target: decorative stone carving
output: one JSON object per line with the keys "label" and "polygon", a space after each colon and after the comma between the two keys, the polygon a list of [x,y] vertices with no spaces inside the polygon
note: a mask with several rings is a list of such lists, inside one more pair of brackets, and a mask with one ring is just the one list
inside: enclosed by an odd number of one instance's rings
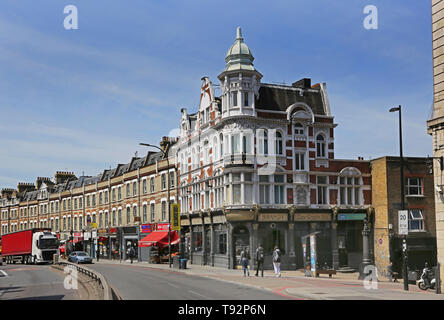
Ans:
{"label": "decorative stone carving", "polygon": [[307,203],[307,193],[308,195],[307,188],[304,186],[297,186],[296,189],[296,203],[299,205],[306,205]]}

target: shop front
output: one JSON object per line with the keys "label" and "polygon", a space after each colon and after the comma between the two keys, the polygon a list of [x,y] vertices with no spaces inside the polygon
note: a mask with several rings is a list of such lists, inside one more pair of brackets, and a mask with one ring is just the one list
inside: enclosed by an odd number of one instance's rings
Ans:
{"label": "shop front", "polygon": [[362,261],[363,245],[363,238],[362,233],[364,225],[364,221],[367,217],[367,213],[337,213],[337,237],[338,251],[339,269],[359,270]]}
{"label": "shop front", "polygon": [[139,240],[138,244],[138,248],[147,250],[146,257],[150,263],[169,263],[169,257],[170,243],[171,245],[171,258],[179,254],[179,247],[180,239],[177,231],[173,230],[170,231],[166,230],[152,230],[154,231],[144,234],[143,238]]}
{"label": "shop front", "polygon": [[134,259],[138,261],[138,236],[139,238],[138,231],[138,227],[134,226],[135,227],[122,227],[121,230],[122,240],[122,244],[121,249],[122,259],[125,260],[129,259],[129,254],[130,248],[134,248],[135,255]]}

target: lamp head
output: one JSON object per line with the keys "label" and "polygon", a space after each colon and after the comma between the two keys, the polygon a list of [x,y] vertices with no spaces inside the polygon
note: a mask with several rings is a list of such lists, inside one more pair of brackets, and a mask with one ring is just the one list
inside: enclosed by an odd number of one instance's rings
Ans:
{"label": "lamp head", "polygon": [[388,111],[391,112],[395,112],[400,110],[400,107],[395,107],[393,108],[392,108]]}

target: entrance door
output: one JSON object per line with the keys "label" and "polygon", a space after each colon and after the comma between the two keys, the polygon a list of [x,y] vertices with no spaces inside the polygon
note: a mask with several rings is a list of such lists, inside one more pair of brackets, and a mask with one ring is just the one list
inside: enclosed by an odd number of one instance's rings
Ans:
{"label": "entrance door", "polygon": [[241,267],[240,262],[240,255],[242,250],[245,249],[249,251],[251,256],[252,252],[251,254],[249,239],[249,232],[247,228],[245,227],[236,227],[233,231],[233,250],[234,268],[236,268]]}

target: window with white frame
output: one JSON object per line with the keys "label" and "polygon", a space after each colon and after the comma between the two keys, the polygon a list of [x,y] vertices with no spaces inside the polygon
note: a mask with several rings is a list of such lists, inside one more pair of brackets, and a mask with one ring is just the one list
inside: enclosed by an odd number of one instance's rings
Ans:
{"label": "window with white frame", "polygon": [[268,155],[268,134],[267,130],[263,129],[259,129],[258,131],[259,143],[258,150],[260,155]]}
{"label": "window with white frame", "polygon": [[275,144],[275,154],[278,155],[282,155],[283,153],[283,140],[282,133],[278,131],[276,131]]}
{"label": "window with white frame", "polygon": [[150,206],[150,212],[151,218],[151,222],[154,222],[155,220],[155,203],[151,203]]}
{"label": "window with white frame", "polygon": [[147,214],[147,204],[143,204],[143,222],[146,223],[147,221],[147,217],[148,219]]}
{"label": "window with white frame", "polygon": [[130,212],[130,207],[128,207],[130,206],[126,207],[126,224],[130,224],[131,213]]}
{"label": "window with white frame", "polygon": [[327,180],[327,176],[317,176],[317,204],[327,204],[327,185],[328,181]]}
{"label": "window with white frame", "polygon": [[285,202],[285,176],[282,174],[275,174],[274,177],[274,203],[277,204],[284,204]]}
{"label": "window with white frame", "polygon": [[270,204],[270,176],[268,175],[259,175],[259,200],[260,204]]}
{"label": "window with white frame", "polygon": [[251,134],[249,133],[244,133],[242,137],[242,152],[245,154],[251,154]]}
{"label": "window with white frame", "polygon": [[165,190],[167,188],[166,185],[166,174],[164,173],[162,173],[161,178],[161,184],[162,190]]}
{"label": "window with white frame", "polygon": [[167,220],[166,217],[166,201],[162,201],[161,206],[161,219],[162,221],[166,221]]}
{"label": "window with white frame", "polygon": [[145,178],[143,181],[143,194],[146,194],[147,192],[147,181]]}
{"label": "window with white frame", "polygon": [[421,209],[410,209],[409,212],[409,222],[408,220],[409,226],[409,231],[424,231],[424,222],[423,213]]}
{"label": "window with white frame", "polygon": [[305,169],[305,152],[296,152],[295,155],[295,170],[302,171],[306,170]]}
{"label": "window with white frame", "polygon": [[422,183],[422,179],[418,177],[411,177],[406,179],[406,195],[423,195]]}
{"label": "window with white frame", "polygon": [[150,177],[150,192],[153,193],[154,193],[155,189],[155,184],[154,177]]}
{"label": "window with white frame", "polygon": [[240,135],[238,132],[237,134],[233,134],[231,137],[231,154],[239,154],[240,152]]}
{"label": "window with white frame", "polygon": [[295,123],[294,126],[295,131],[295,135],[300,136],[304,135],[304,128],[302,124],[300,123]]}
{"label": "window with white frame", "polygon": [[317,157],[324,158],[325,158],[325,149],[326,145],[324,136],[320,134],[316,137],[316,146],[317,154],[316,152]]}
{"label": "window with white frame", "polygon": [[133,184],[133,196],[136,196],[137,194],[137,181],[134,181]]}
{"label": "window with white frame", "polygon": [[130,191],[131,193],[130,187],[130,183],[127,183],[126,186],[126,197],[130,197]]}

